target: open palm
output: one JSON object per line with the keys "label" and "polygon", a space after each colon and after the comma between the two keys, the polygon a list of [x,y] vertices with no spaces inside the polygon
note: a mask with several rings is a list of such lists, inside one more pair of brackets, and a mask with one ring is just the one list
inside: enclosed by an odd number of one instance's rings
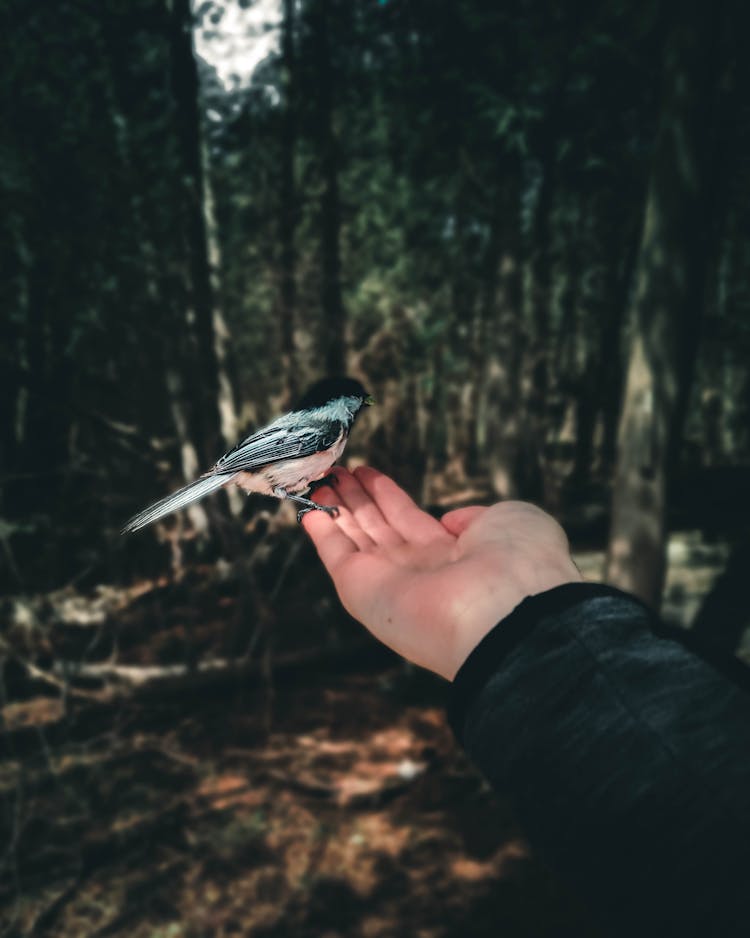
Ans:
{"label": "open palm", "polygon": [[533,505],[509,501],[489,507],[471,507],[449,512],[439,521],[421,510],[406,493],[388,477],[366,466],[352,473],[337,467],[335,489],[324,487],[315,494],[320,503],[339,506],[340,514],[334,519],[322,512],[312,512],[304,517],[304,526],[310,535],[346,609],[384,643],[408,659],[450,679],[483,636],[525,597],[581,577],[569,557],[566,536],[554,519]]}

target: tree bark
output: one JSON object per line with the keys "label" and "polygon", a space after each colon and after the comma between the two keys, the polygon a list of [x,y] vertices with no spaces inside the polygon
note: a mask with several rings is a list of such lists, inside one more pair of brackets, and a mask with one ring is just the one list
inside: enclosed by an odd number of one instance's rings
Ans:
{"label": "tree bark", "polygon": [[212,326],[218,385],[217,398],[221,435],[225,446],[229,448],[235,445],[238,435],[238,416],[230,368],[231,346],[231,336],[219,298],[220,292],[219,273],[221,269],[221,252],[216,219],[208,149],[203,139],[201,148],[203,171],[203,213],[205,221],[206,241],[212,297]]}
{"label": "tree bark", "polygon": [[[616,463],[618,418],[621,412],[624,377],[624,366],[622,349],[623,337],[623,323],[627,316],[629,290],[632,282],[639,249],[639,233],[642,225],[636,222],[621,244],[615,243],[608,266],[608,283],[605,295],[609,306],[600,338],[597,386],[602,427],[601,460],[600,472],[603,478],[611,478]],[[615,258],[619,251],[623,252],[624,258],[621,264],[617,264]]]}
{"label": "tree bark", "polygon": [[282,53],[282,86],[284,98],[281,132],[281,180],[279,228],[280,254],[279,316],[282,362],[288,395],[292,403],[298,398],[300,391],[299,359],[295,336],[297,313],[297,294],[296,271],[297,262],[295,238],[297,217],[297,197],[295,177],[295,160],[297,137],[297,107],[295,77],[295,0],[284,0],[281,49]]}
{"label": "tree bark", "polygon": [[[163,398],[166,402],[179,449],[181,477],[184,482],[193,481],[203,469],[190,418],[189,398],[182,375],[188,356],[183,336],[186,331],[184,323],[185,311],[171,309],[170,291],[160,264],[153,233],[146,218],[138,192],[141,184],[134,167],[129,120],[120,102],[116,74],[112,74],[113,65],[107,56],[105,42],[95,35],[99,54],[106,98],[112,125],[111,131],[116,141],[116,150],[126,178],[131,180],[131,191],[127,194],[130,220],[139,251],[146,300],[146,315],[157,321],[161,317],[166,324],[166,334],[162,334],[157,359],[164,383]],[[209,529],[209,520],[204,504],[197,503],[189,506],[186,512],[195,530],[205,535]],[[111,45],[117,38],[107,35],[106,39]]]}
{"label": "tree bark", "polygon": [[28,305],[30,292],[28,254],[24,232],[20,219],[10,218],[5,220],[8,231],[4,232],[12,243],[12,249],[7,252],[10,267],[0,286],[0,302],[6,314],[0,318],[0,413],[5,416],[0,422],[0,514],[9,517],[19,506],[15,505],[13,477],[20,467],[20,456],[25,440],[24,434],[26,418],[28,373],[23,325],[28,322],[29,312]]}
{"label": "tree bark", "polygon": [[524,338],[522,330],[522,283],[520,218],[515,174],[509,174],[510,181],[506,191],[505,218],[509,221],[503,233],[497,272],[497,304],[495,320],[488,328],[487,343],[486,375],[483,382],[486,401],[479,408],[482,422],[486,422],[486,436],[487,466],[493,491],[498,497],[509,498],[517,497],[522,489],[521,470],[521,455],[524,448],[524,422],[521,410],[521,369],[524,350]]}
{"label": "tree bark", "polygon": [[[179,446],[182,475],[185,482],[194,481],[202,471],[198,454],[190,433],[188,416],[185,403],[186,395],[178,369],[167,362],[165,366],[165,380],[171,415]],[[206,511],[202,504],[194,503],[187,507],[186,511],[194,528],[203,534],[209,531],[209,523]]]}
{"label": "tree bark", "polygon": [[618,453],[606,574],[608,581],[657,606],[665,577],[667,479],[680,435],[695,355],[697,326],[703,299],[705,264],[703,240],[707,225],[706,142],[710,137],[710,110],[717,10],[693,0],[683,5],[668,34],[665,49],[660,127],[657,133],[636,272],[635,295],[630,313],[633,333],[618,439]]}
{"label": "tree bark", "polygon": [[326,371],[329,375],[345,374],[347,353],[346,330],[346,318],[341,289],[340,231],[341,225],[341,212],[338,175],[339,169],[339,147],[334,128],[334,76],[331,62],[330,25],[330,0],[317,0],[312,17],[314,28],[318,85],[319,154],[323,187],[320,210],[321,232],[321,298],[325,352],[324,358]]}
{"label": "tree bark", "polygon": [[479,472],[486,463],[488,442],[489,402],[489,389],[492,354],[496,347],[495,334],[499,326],[497,310],[501,260],[501,226],[499,211],[495,211],[492,218],[490,236],[484,266],[484,273],[481,297],[478,306],[471,351],[471,369],[473,377],[472,413],[470,422],[471,436],[471,446],[467,461],[470,473]]}
{"label": "tree bark", "polygon": [[215,461],[219,448],[219,429],[227,444],[236,442],[236,418],[226,364],[227,332],[216,303],[216,264],[218,260],[217,242],[211,257],[206,209],[211,204],[207,193],[199,105],[199,81],[193,46],[191,0],[167,0],[170,17],[172,84],[180,162],[183,173],[184,210],[186,223],[186,275],[189,310],[188,325],[193,327],[195,379],[189,383],[197,426],[202,459],[208,465]]}

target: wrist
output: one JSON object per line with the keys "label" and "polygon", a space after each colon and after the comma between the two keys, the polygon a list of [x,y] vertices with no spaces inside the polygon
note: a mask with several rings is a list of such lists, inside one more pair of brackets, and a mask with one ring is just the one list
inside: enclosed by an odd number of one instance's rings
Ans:
{"label": "wrist", "polygon": [[488,601],[476,604],[473,610],[473,616],[457,615],[454,624],[453,652],[443,675],[452,681],[458,671],[473,651],[489,633],[527,599],[568,584],[583,582],[583,577],[566,550],[544,558],[536,554],[533,563],[525,562],[523,556],[518,556],[494,578],[495,582],[488,582],[489,592]]}
{"label": "wrist", "polygon": [[568,583],[584,581],[582,575],[568,553],[554,558],[550,558],[549,562],[537,564],[529,573],[525,595],[519,598],[519,602],[530,596],[538,594]]}

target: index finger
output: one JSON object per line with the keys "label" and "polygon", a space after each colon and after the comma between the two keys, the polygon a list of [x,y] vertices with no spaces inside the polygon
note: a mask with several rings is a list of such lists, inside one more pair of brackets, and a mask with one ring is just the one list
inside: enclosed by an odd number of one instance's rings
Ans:
{"label": "index finger", "polygon": [[311,511],[303,516],[301,524],[313,542],[320,558],[327,570],[331,573],[336,569],[349,557],[358,552],[358,548],[354,541],[346,535],[340,526],[324,511]]}

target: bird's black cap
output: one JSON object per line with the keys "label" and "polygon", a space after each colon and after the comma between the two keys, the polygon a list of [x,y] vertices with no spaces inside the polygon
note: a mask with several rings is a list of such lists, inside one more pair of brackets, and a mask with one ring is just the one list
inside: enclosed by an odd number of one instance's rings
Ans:
{"label": "bird's black cap", "polygon": [[372,399],[361,383],[357,380],[349,377],[333,377],[323,379],[317,382],[308,389],[296,405],[295,410],[303,410],[322,406],[341,397],[356,397],[361,399],[363,403],[372,403]]}

